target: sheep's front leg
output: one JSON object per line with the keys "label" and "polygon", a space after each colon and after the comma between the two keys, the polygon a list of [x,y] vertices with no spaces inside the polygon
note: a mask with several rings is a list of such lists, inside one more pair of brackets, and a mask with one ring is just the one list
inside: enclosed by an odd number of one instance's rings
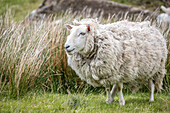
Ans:
{"label": "sheep's front leg", "polygon": [[115,96],[117,90],[117,86],[118,85],[114,84],[111,91],[111,101],[112,103]]}
{"label": "sheep's front leg", "polygon": [[119,97],[119,101],[120,105],[125,105],[125,100],[124,100],[122,91],[123,87],[123,83],[119,83],[118,86]]}
{"label": "sheep's front leg", "polygon": [[106,102],[107,104],[111,103],[111,99],[110,90],[110,86],[108,86],[104,89],[106,89],[107,97]]}
{"label": "sheep's front leg", "polygon": [[153,102],[154,100],[154,84],[152,80],[149,80],[149,84],[150,92],[150,100],[148,101]]}

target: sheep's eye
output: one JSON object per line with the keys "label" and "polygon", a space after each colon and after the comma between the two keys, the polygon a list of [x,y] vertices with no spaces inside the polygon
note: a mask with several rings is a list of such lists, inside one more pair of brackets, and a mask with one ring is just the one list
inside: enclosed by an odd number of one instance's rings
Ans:
{"label": "sheep's eye", "polygon": [[81,32],[80,35],[85,35],[87,33]]}

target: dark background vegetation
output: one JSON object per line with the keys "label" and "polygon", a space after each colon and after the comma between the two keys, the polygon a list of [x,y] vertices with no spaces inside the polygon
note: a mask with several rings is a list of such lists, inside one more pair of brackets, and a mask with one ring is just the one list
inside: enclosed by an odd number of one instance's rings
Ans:
{"label": "dark background vegetation", "polygon": [[166,0],[110,0],[113,1],[124,4],[130,5],[136,7],[140,7],[140,8],[152,10],[152,11],[157,9],[158,8],[162,5],[167,6],[165,7],[169,7],[170,5],[170,1]]}

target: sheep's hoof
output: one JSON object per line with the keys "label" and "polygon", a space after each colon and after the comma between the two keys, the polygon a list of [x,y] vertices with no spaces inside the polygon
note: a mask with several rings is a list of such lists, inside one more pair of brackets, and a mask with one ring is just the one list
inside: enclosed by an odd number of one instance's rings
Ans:
{"label": "sheep's hoof", "polygon": [[154,99],[150,99],[149,102],[154,102]]}
{"label": "sheep's hoof", "polygon": [[123,100],[118,102],[120,103],[119,104],[124,106],[125,105],[125,101]]}
{"label": "sheep's hoof", "polygon": [[106,99],[106,103],[109,104],[113,102],[109,99]]}
{"label": "sheep's hoof", "polygon": [[111,97],[110,102],[111,104],[113,102],[114,98]]}

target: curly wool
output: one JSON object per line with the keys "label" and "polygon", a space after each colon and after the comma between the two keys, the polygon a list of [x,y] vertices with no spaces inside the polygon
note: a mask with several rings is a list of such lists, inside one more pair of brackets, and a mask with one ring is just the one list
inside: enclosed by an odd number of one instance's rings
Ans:
{"label": "curly wool", "polygon": [[77,73],[80,78],[95,87],[100,86],[106,86],[118,83],[124,83],[124,86],[133,90],[137,89],[143,84],[148,84],[149,79],[153,79],[157,90],[160,90],[162,86],[162,82],[166,71],[165,68],[165,64],[167,56],[167,52],[166,41],[160,31],[154,27],[150,25],[150,22],[137,22],[121,21],[110,24],[103,25],[92,19],[84,19],[79,22],[74,22],[74,25],[90,25],[92,29],[91,34],[93,38],[87,38],[86,43],[84,50],[80,53],[76,53],[70,56],[68,54],[68,63],[71,67]]}

